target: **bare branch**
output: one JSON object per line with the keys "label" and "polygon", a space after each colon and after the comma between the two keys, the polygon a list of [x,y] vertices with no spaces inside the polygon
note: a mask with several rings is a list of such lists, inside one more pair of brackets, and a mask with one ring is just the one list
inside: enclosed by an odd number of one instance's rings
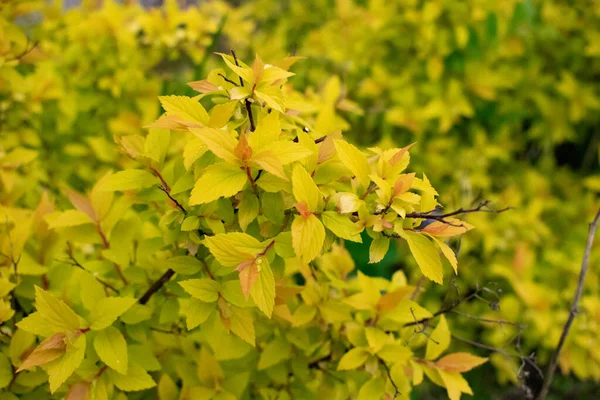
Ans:
{"label": "bare branch", "polygon": [[154,293],[161,289],[171,278],[175,274],[174,270],[169,268],[158,280],[154,282],[142,296],[138,301],[139,304],[146,304]]}
{"label": "bare branch", "polygon": [[501,213],[508,210],[512,209],[512,207],[506,207],[502,209],[498,210],[493,210],[488,207],[490,202],[489,200],[485,200],[476,207],[469,209],[460,208],[452,212],[447,213],[443,214],[432,214],[437,210],[435,209],[425,212],[414,212],[406,214],[406,218],[427,219],[431,219],[439,221],[448,224],[452,225],[451,222],[444,220],[449,217],[471,213],[482,212],[497,213]]}
{"label": "bare branch", "polygon": [[548,368],[546,376],[542,388],[538,397],[538,400],[544,400],[548,394],[558,363],[559,356],[573,322],[578,312],[578,305],[584,289],[584,282],[586,275],[597,226],[600,219],[600,208],[596,214],[593,220],[589,225],[589,231],[588,235],[577,286],[576,290],[567,321],[564,327],[557,347],[553,355],[552,360]]}

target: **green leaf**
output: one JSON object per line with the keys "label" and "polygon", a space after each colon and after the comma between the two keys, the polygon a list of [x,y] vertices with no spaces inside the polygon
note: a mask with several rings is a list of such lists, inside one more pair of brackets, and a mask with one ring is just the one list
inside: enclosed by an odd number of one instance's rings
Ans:
{"label": "green leaf", "polygon": [[346,216],[340,214],[335,211],[324,211],[321,216],[323,224],[337,236],[354,242],[362,243],[362,239],[360,235],[361,229]]}
{"label": "green leaf", "polygon": [[0,389],[4,389],[9,385],[13,378],[13,372],[10,360],[4,355],[0,353]]}
{"label": "green leaf", "polygon": [[344,140],[334,139],[334,144],[338,155],[343,164],[350,170],[363,186],[367,187],[370,182],[370,167],[366,156],[357,148]]}
{"label": "green leaf", "polygon": [[251,301],[247,300],[243,294],[241,284],[239,278],[234,280],[230,280],[223,283],[221,282],[220,293],[226,301],[236,306],[241,307],[248,307],[253,305]]}
{"label": "green leaf", "polygon": [[79,317],[69,306],[49,292],[48,292],[35,285],[35,294],[36,308],[45,321],[46,323],[53,332],[64,332],[77,330],[80,326],[79,321]]}
{"label": "green leaf", "polygon": [[262,350],[258,364],[258,370],[261,370],[269,368],[277,364],[282,361],[290,358],[292,348],[289,342],[282,337],[278,336],[268,344]]}
{"label": "green leaf", "polygon": [[243,262],[251,259],[263,251],[265,246],[261,244],[258,240],[248,234],[235,232],[224,234],[218,234],[211,237],[206,237],[203,243],[207,246],[212,255],[216,258],[218,262],[224,266],[231,267],[236,267]]}
{"label": "green leaf", "polygon": [[337,369],[338,371],[345,370],[350,370],[357,369],[365,363],[368,358],[370,354],[367,348],[362,347],[358,347],[352,349],[343,355],[338,365]]}
{"label": "green leaf", "polygon": [[292,244],[297,257],[304,263],[309,263],[320,254],[325,238],[325,230],[322,224],[315,215],[309,215],[307,219],[301,216],[296,216],[292,224],[291,233],[292,231]]}
{"label": "green leaf", "polygon": [[163,373],[160,378],[158,384],[158,396],[159,400],[177,400],[179,397],[179,391],[175,383],[167,373]]}
{"label": "green leaf", "polygon": [[252,286],[250,294],[256,305],[267,317],[271,318],[275,301],[275,282],[273,273],[266,257],[260,257],[257,261],[259,268],[259,272],[258,277],[254,285]]}
{"label": "green leaf", "polygon": [[425,236],[421,234],[409,231],[406,231],[401,228],[396,230],[396,232],[407,241],[412,254],[424,275],[431,280],[439,284],[443,284],[443,269],[437,247]]}
{"label": "green leaf", "polygon": [[162,106],[165,110],[168,116],[176,116],[184,120],[199,123],[205,125],[209,122],[209,115],[199,102],[187,96],[178,96],[172,95],[170,96],[160,96],[159,100]]}
{"label": "green leaf", "polygon": [[10,359],[13,365],[20,366],[24,358],[31,350],[34,346],[36,340],[34,335],[21,328],[18,324],[20,329],[15,330],[10,341],[9,351]]}
{"label": "green leaf", "polygon": [[67,345],[67,350],[65,355],[47,365],[47,372],[49,376],[50,392],[53,393],[67,380],[80,365],[85,355],[86,345],[86,339],[85,334],[82,334],[77,337],[72,345]]}
{"label": "green leaf", "polygon": [[190,256],[178,256],[166,260],[166,266],[179,274],[186,275],[192,275],[198,272],[203,268],[203,264],[199,260],[194,257]]}
{"label": "green leaf", "polygon": [[183,311],[183,313],[186,317],[187,329],[190,330],[205,322],[216,308],[216,305],[213,303],[206,303],[201,301],[194,298],[190,298],[187,307]]}
{"label": "green leaf", "polygon": [[181,225],[181,231],[185,232],[189,231],[193,231],[198,229],[200,225],[200,220],[198,216],[190,216],[185,219]]}
{"label": "green leaf", "polygon": [[238,166],[226,163],[220,163],[212,165],[205,169],[204,173],[196,183],[190,197],[190,205],[197,205],[211,202],[221,197],[231,197],[242,190],[247,181],[246,173]]}
{"label": "green leaf", "polygon": [[116,387],[125,392],[145,390],[156,386],[156,382],[152,378],[144,369],[136,365],[130,365],[126,375],[120,374],[116,371],[108,370],[108,375],[111,381]]}
{"label": "green leaf", "polygon": [[128,365],[127,346],[125,339],[119,330],[114,327],[110,326],[97,334],[94,340],[94,347],[99,358],[104,363],[121,374],[127,374]]}
{"label": "green leaf", "polygon": [[90,324],[90,328],[93,330],[101,330],[111,325],[115,322],[117,318],[127,311],[131,307],[138,301],[134,298],[128,297],[109,297],[100,300],[87,319]]}
{"label": "green leaf", "polygon": [[451,340],[451,336],[450,332],[445,316],[441,314],[439,322],[431,334],[427,342],[426,353],[426,360],[434,360],[447,349],[449,345]]}
{"label": "green leaf", "polygon": [[193,297],[199,300],[210,303],[211,302],[216,302],[218,298],[219,288],[219,283],[209,278],[205,278],[203,279],[196,279],[186,280],[179,283],[187,293],[189,293]]}
{"label": "green leaf", "polygon": [[307,206],[309,211],[316,212],[322,197],[321,193],[314,181],[305,169],[301,164],[295,164],[292,174],[293,193],[298,203],[304,202]]}
{"label": "green leaf", "polygon": [[238,207],[238,219],[241,229],[245,232],[248,226],[251,222],[255,220],[259,213],[259,203],[258,199],[255,194],[246,191],[243,194],[243,196]]}
{"label": "green leaf", "polygon": [[159,183],[158,178],[146,170],[132,169],[120,171],[103,179],[101,186],[99,186],[98,190],[103,191],[118,191],[137,190],[149,187]]}

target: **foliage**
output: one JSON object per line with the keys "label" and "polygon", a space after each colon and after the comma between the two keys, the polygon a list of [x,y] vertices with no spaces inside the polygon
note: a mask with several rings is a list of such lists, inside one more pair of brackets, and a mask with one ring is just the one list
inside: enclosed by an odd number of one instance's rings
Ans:
{"label": "foliage", "polygon": [[[311,60],[297,70],[299,81],[316,86],[328,73],[343,76],[343,91],[365,111],[365,115],[351,119],[352,128],[347,134],[354,142],[368,144],[418,141],[418,151],[413,152],[412,164],[430,171],[446,205],[468,207],[483,198],[514,208],[491,221],[482,215],[471,215],[469,221],[479,228],[472,234],[451,244],[460,250],[459,259],[465,268],[457,284],[464,293],[482,286],[503,292],[490,305],[480,301],[460,307],[464,315],[515,322],[516,327],[484,322],[460,314],[452,317],[460,322],[474,322],[462,332],[465,338],[482,337],[487,344],[510,350],[518,343],[523,354],[535,354],[541,365],[546,363],[559,338],[575,288],[589,222],[598,208],[598,143],[594,128],[598,123],[600,92],[594,83],[600,70],[598,45],[600,15],[598,7],[589,2],[541,1],[478,2],[434,1],[429,2],[335,1],[283,2],[276,11],[248,4],[256,30],[248,47],[274,57],[296,50]],[[579,379],[600,379],[600,357],[596,342],[585,338],[597,337],[597,271],[588,281],[584,305],[560,362],[563,373],[573,372]],[[533,370],[525,380],[520,363],[496,354],[492,357],[500,382],[520,380],[531,386],[541,377]],[[440,292],[429,290],[431,304],[438,304]]]}
{"label": "foliage", "polygon": [[[343,399],[357,390],[360,398],[391,397],[406,398],[425,373],[433,382],[446,388],[452,400],[472,391],[461,374],[487,361],[462,351],[444,355],[450,344],[450,329],[443,314],[432,332],[416,338],[410,321],[435,318],[433,314],[409,299],[413,291],[400,271],[389,280],[353,274],[354,264],[340,240],[361,241],[362,231],[372,237],[371,262],[384,258],[391,237],[405,238],[423,274],[441,285],[444,273],[438,247],[457,271],[456,259],[443,240],[466,232],[473,227],[454,218],[420,227],[423,217],[410,217],[411,213],[427,212],[437,207],[436,193],[426,177],[404,172],[410,160],[409,147],[388,149],[371,148],[367,154],[345,141],[339,133],[322,138],[321,127],[341,124],[332,110],[336,96],[326,93],[310,100],[285,83],[296,58],[288,58],[276,65],[265,65],[258,56],[250,68],[229,55],[221,55],[231,72],[213,70],[206,80],[189,83],[201,95],[160,97],[165,112],[151,127],[147,136],[128,135],[117,138],[122,152],[135,161],[133,168],[105,175],[86,196],[69,189],[66,193],[74,208],[56,212],[45,195],[36,211],[7,210],[5,257],[14,264],[13,283],[6,279],[4,294],[21,307],[11,311],[16,325],[6,333],[11,351],[5,387],[17,394],[35,393],[36,398],[45,398],[47,373],[50,394],[68,393],[68,398],[110,398],[126,392],[147,390],[157,386],[160,398],[176,398],[181,383],[180,398],[303,397],[330,395]],[[53,259],[67,243],[65,261],[37,267],[44,276],[24,277],[22,267],[30,259]],[[29,234],[50,246],[22,247]]]}

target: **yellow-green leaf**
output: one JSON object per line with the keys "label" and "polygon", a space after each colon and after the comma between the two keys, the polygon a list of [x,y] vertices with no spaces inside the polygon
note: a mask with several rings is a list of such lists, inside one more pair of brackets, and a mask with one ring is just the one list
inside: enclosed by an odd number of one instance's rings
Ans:
{"label": "yellow-green leaf", "polygon": [[256,262],[259,270],[258,277],[250,292],[252,298],[257,306],[267,317],[271,318],[275,301],[275,282],[273,273],[266,257],[259,257]]}
{"label": "yellow-green leaf", "polygon": [[242,190],[247,181],[246,173],[237,166],[226,163],[219,163],[206,168],[204,173],[196,183],[190,197],[190,205],[195,205],[207,203],[216,200],[221,197],[229,197],[233,196]]}
{"label": "yellow-green leaf", "polygon": [[351,370],[356,369],[363,365],[369,357],[370,353],[367,348],[362,347],[358,347],[352,349],[343,355],[338,365],[337,369],[338,371],[345,370]]}
{"label": "yellow-green leaf", "polygon": [[79,317],[69,306],[49,292],[48,292],[35,285],[35,294],[36,308],[52,331],[59,332],[76,331],[79,327]]}
{"label": "yellow-green leaf", "polygon": [[119,330],[114,327],[111,326],[99,332],[94,339],[94,348],[101,361],[121,374],[127,374],[128,362],[127,345],[125,339]]}
{"label": "yellow-green leaf", "polygon": [[448,348],[451,340],[451,336],[447,322],[445,316],[441,314],[438,324],[432,332],[427,342],[426,353],[426,359],[431,360],[435,359]]}
{"label": "yellow-green leaf", "polygon": [[206,302],[216,302],[218,298],[219,288],[220,288],[219,283],[214,280],[207,278],[202,279],[192,279],[179,282],[180,286],[188,293],[193,297],[199,300]]}
{"label": "yellow-green leaf", "polygon": [[159,100],[162,106],[165,110],[168,116],[176,116],[187,121],[197,122],[206,125],[209,120],[208,114],[202,105],[197,101],[192,98],[185,96],[179,96],[171,95],[169,96],[160,96]]}
{"label": "yellow-green leaf", "polygon": [[91,312],[87,319],[90,324],[90,328],[93,330],[101,330],[111,325],[120,316],[136,303],[136,299],[131,297],[108,297],[99,301],[96,306]]}
{"label": "yellow-green leaf", "polygon": [[229,267],[236,267],[243,262],[253,258],[264,250],[264,245],[259,241],[253,237],[247,234],[238,232],[223,234],[218,234],[211,237],[206,236],[204,243],[220,264]]}
{"label": "yellow-green leaf", "polygon": [[362,243],[362,239],[360,235],[361,229],[346,216],[340,214],[334,211],[324,211],[321,216],[323,224],[337,236],[354,242]]}
{"label": "yellow-green leaf", "polygon": [[108,372],[110,380],[116,387],[125,392],[134,391],[140,391],[154,387],[156,383],[148,373],[142,368],[136,365],[130,365],[126,375],[120,374],[118,372],[110,370]]}
{"label": "yellow-green leaf", "polygon": [[47,367],[47,372],[49,376],[50,392],[53,393],[67,380],[80,365],[85,355],[86,343],[86,339],[85,334],[81,334],[76,339],[73,344],[68,345],[65,355],[58,359],[51,362]]}
{"label": "yellow-green leaf", "polygon": [[116,191],[137,190],[149,187],[159,183],[158,178],[153,175],[148,171],[136,169],[130,169],[128,170],[120,171],[107,177],[102,181],[102,185],[98,190],[105,191]]}

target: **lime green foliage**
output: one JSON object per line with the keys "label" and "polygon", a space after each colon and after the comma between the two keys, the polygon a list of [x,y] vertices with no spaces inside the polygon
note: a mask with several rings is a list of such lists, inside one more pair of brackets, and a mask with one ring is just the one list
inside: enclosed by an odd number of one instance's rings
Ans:
{"label": "lime green foliage", "polygon": [[[502,348],[517,335],[524,353],[535,352],[541,365],[546,363],[560,336],[576,285],[588,224],[598,208],[599,175],[597,130],[600,106],[600,90],[596,83],[599,70],[600,8],[591,2],[519,0],[498,2],[456,1],[307,1],[281,5],[276,12],[266,6],[267,1],[257,1],[245,6],[257,28],[248,48],[274,58],[295,50],[310,60],[296,70],[300,82],[317,86],[332,73],[343,76],[343,89],[364,111],[364,116],[351,118],[352,129],[345,135],[355,143],[374,144],[419,142],[411,163],[427,170],[444,203],[452,208],[469,207],[486,198],[496,204],[514,206],[512,210],[493,219],[478,214],[467,217],[478,229],[460,242],[460,261],[465,268],[458,284],[465,293],[477,285],[500,290],[499,310],[478,302],[462,308],[463,313],[521,323],[517,327],[478,322],[464,316],[452,316],[453,320],[483,330],[482,341]],[[600,379],[600,354],[595,343],[584,338],[598,336],[598,271],[588,278],[585,300],[560,361],[562,371],[584,379]],[[493,356],[500,382],[516,381],[521,363],[498,354]],[[476,334],[465,328],[464,337],[474,338]],[[429,301],[438,303],[439,291]]]}
{"label": "lime green foliage", "polygon": [[[7,236],[3,237],[3,254],[16,265],[4,295],[17,301],[21,308],[14,314],[16,325],[4,323],[8,342],[18,348],[11,391],[20,394],[35,392],[37,396],[106,399],[137,391],[158,391],[160,398],[322,397],[328,394],[341,399],[358,392],[360,398],[409,397],[413,385],[421,384],[424,375],[447,390],[452,400],[472,391],[462,374],[487,360],[463,352],[445,355],[450,344],[450,329],[443,315],[438,318],[409,299],[414,290],[400,271],[389,280],[353,274],[355,267],[341,239],[359,241],[370,235],[375,244],[405,237],[422,272],[438,283],[454,271],[444,267],[437,253],[445,238],[465,233],[473,227],[456,219],[420,229],[422,218],[409,218],[406,214],[429,211],[437,205],[437,193],[424,175],[405,172],[411,158],[407,147],[363,151],[345,141],[337,127],[346,125],[332,110],[331,87],[323,93],[304,96],[287,83],[294,58],[266,65],[257,56],[251,67],[223,53],[226,69],[213,70],[206,80],[190,83],[201,92],[197,97],[169,96],[159,98],[165,112],[152,124],[146,136],[124,135],[117,140],[122,152],[133,159],[131,168],[105,175],[86,196],[70,189],[65,193],[74,208],[56,212],[45,195],[35,211],[5,208]],[[438,322],[431,334],[416,336],[409,324],[416,317]],[[51,246],[14,246],[34,235]],[[372,259],[381,259],[387,252],[383,245],[372,245]],[[36,267],[31,274],[21,271],[28,259]],[[454,252],[445,253],[456,272]],[[15,342],[27,334],[26,345]]]}

